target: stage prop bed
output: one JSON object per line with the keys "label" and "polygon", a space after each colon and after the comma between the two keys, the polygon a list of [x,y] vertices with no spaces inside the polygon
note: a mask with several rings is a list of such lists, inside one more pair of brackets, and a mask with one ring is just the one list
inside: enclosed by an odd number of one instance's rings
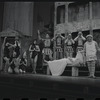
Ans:
{"label": "stage prop bed", "polygon": [[49,70],[51,72],[52,76],[58,76],[62,75],[62,74],[67,66],[71,66],[72,68],[72,76],[78,76],[78,67],[84,63],[83,54],[84,53],[79,51],[76,56],[75,58],[65,58],[57,60],[49,61],[47,61],[47,66],[48,64],[47,70],[47,74],[49,74]]}

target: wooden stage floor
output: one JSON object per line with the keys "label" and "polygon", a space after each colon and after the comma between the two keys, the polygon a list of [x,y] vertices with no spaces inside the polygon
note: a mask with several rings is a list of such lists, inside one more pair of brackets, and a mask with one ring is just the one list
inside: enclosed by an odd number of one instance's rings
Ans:
{"label": "wooden stage floor", "polygon": [[0,98],[5,98],[3,97],[10,98],[39,98],[37,97],[42,98],[92,98],[89,100],[92,100],[94,98],[100,98],[100,77],[98,77],[95,79],[90,78],[86,77],[81,77],[63,76],[52,76],[48,75],[34,74],[0,74]]}

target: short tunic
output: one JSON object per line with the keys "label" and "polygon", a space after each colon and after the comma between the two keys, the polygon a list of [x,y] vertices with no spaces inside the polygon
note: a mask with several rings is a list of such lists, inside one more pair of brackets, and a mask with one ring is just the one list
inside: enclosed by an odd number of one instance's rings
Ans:
{"label": "short tunic", "polygon": [[49,48],[45,48],[47,47],[43,48],[42,53],[46,55],[51,55],[52,54],[52,50]]}
{"label": "short tunic", "polygon": [[96,55],[97,51],[96,48],[95,41],[91,41],[93,42],[88,43],[90,42],[86,42],[86,61],[88,61],[97,60],[97,56]]}
{"label": "short tunic", "polygon": [[63,48],[62,50],[63,44],[63,40],[61,36],[57,36],[59,37],[56,37],[56,52],[63,52]]}
{"label": "short tunic", "polygon": [[45,39],[44,42],[44,47],[42,51],[43,54],[47,55],[51,55],[52,53],[52,51],[50,47],[51,45],[51,39]]}
{"label": "short tunic", "polygon": [[66,44],[66,51],[70,53],[73,52],[73,44],[71,40],[68,40]]}

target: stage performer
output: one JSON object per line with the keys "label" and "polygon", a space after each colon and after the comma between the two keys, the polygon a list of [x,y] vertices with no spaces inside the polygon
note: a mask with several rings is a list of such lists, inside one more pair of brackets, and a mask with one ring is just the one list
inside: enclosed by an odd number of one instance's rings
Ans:
{"label": "stage performer", "polygon": [[87,40],[88,41],[84,44],[84,48],[86,60],[88,66],[89,74],[90,79],[91,78],[95,78],[95,74],[94,76],[95,72],[95,64],[97,59],[97,55],[96,55],[98,50],[99,51],[100,51],[100,47],[99,49],[97,42],[93,40],[93,36],[90,34],[86,36]]}
{"label": "stage performer", "polygon": [[75,51],[79,51],[83,50],[84,43],[86,39],[85,40],[85,36],[84,38],[83,35],[81,31],[82,30],[79,30],[78,35],[74,40],[77,47],[77,50]]}
{"label": "stage performer", "polygon": [[20,65],[19,68],[20,73],[26,73],[27,61],[26,56],[26,52],[24,52],[22,57],[20,61]]}
{"label": "stage performer", "polygon": [[64,43],[63,43],[65,38],[59,33],[54,37],[55,42],[55,46],[56,52],[55,50],[56,54],[56,59],[60,59],[63,58],[63,51]]}
{"label": "stage performer", "polygon": [[[84,44],[86,40],[84,36],[83,35],[82,31],[80,30],[79,29],[78,36],[74,39],[76,47],[75,50],[77,52],[83,50]],[[84,62],[83,66],[85,66],[85,56],[84,58]],[[82,52],[83,57],[84,56],[84,52]]]}
{"label": "stage performer", "polygon": [[30,45],[29,50],[31,53],[31,60],[33,71],[33,72],[31,73],[36,74],[36,69],[38,56],[38,52],[40,52],[40,50],[39,45],[38,45],[36,40],[34,40],[32,45]]}
{"label": "stage performer", "polygon": [[74,58],[71,57],[59,59],[60,60],[46,61],[46,60],[44,61],[48,64],[47,68],[47,72],[49,70],[53,76],[57,76],[62,75],[62,74],[67,66],[71,65],[72,66],[74,67],[81,66],[79,65],[83,63],[83,57],[81,52],[84,52],[82,51],[78,51],[76,57]]}
{"label": "stage performer", "polygon": [[8,72],[9,61],[10,57],[10,52],[9,48],[10,46],[7,40],[7,37],[4,38],[3,47],[2,47],[4,51],[3,54],[4,52],[3,59],[3,65],[4,63],[3,70],[4,72]]}
{"label": "stage performer", "polygon": [[20,73],[19,72],[20,59],[17,58],[17,55],[15,51],[13,51],[13,53],[10,59],[9,68],[8,69],[8,73],[16,74]]}
{"label": "stage performer", "polygon": [[74,53],[73,49],[74,41],[72,38],[72,36],[70,32],[69,33],[67,39],[65,41],[65,47],[66,45],[65,49],[66,47],[65,53],[66,51],[66,56],[69,57],[73,57],[73,51]]}
{"label": "stage performer", "polygon": [[21,48],[21,43],[19,41],[19,37],[17,36],[16,35],[15,40],[14,49],[16,53],[16,57],[19,58],[20,58]]}
{"label": "stage performer", "polygon": [[4,51],[2,52],[3,54],[3,63],[4,65],[3,70],[4,72],[8,72],[9,62],[11,56],[10,51],[11,48],[13,48],[12,44],[8,42],[8,38],[6,37],[5,36],[2,48]]}
{"label": "stage performer", "polygon": [[52,43],[53,39],[50,39],[50,37],[48,33],[46,33],[46,38],[44,39],[40,37],[40,31],[38,29],[38,36],[39,40],[42,40],[44,44],[44,47],[42,51],[43,55],[43,60],[46,59],[47,55],[49,58],[48,60],[51,60],[52,58],[52,53],[53,53],[50,47],[51,45],[51,41]]}

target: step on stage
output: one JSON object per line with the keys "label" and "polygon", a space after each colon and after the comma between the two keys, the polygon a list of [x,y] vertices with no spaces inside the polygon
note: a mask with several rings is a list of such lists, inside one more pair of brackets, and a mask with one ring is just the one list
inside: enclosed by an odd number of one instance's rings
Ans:
{"label": "step on stage", "polygon": [[57,76],[44,75],[38,74],[0,74],[0,98],[5,98],[3,97],[10,98],[31,98],[29,99],[36,98],[93,98],[90,100],[92,100],[97,97],[100,98],[100,78],[98,77],[95,79],[90,78],[86,77],[81,77]]}

